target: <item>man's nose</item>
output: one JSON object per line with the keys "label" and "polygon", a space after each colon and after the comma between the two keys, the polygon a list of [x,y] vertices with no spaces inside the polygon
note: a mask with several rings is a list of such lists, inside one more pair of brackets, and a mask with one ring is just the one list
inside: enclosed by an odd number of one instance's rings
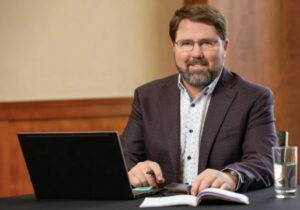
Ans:
{"label": "man's nose", "polygon": [[199,44],[197,43],[195,43],[191,53],[192,53],[192,56],[195,57],[203,57],[204,55],[203,50]]}

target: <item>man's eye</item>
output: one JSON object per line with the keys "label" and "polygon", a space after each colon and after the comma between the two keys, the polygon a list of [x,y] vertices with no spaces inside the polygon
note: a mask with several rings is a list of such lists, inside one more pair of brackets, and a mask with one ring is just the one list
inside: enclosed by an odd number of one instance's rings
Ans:
{"label": "man's eye", "polygon": [[210,49],[215,47],[217,43],[216,41],[212,40],[206,40],[208,41],[203,41],[199,43],[200,46],[205,49]]}
{"label": "man's eye", "polygon": [[207,46],[210,47],[208,46],[213,46],[213,42],[209,41],[204,41],[206,42],[202,42],[201,45],[201,46],[205,46],[203,47]]}
{"label": "man's eye", "polygon": [[181,46],[192,46],[195,44],[191,41],[187,40],[186,41],[182,41],[181,44]]}

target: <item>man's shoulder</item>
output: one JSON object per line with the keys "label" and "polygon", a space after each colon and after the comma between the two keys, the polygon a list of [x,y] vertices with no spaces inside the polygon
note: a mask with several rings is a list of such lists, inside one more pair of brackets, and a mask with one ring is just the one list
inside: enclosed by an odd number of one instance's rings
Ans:
{"label": "man's shoulder", "polygon": [[177,84],[178,78],[178,74],[175,74],[162,78],[151,81],[142,85],[137,88],[138,91],[152,91],[156,89],[159,89],[170,86],[171,85]]}
{"label": "man's shoulder", "polygon": [[272,93],[271,89],[264,85],[248,80],[244,79],[243,77],[238,74],[234,72],[231,72],[232,76],[233,74],[234,82],[235,86],[240,90],[238,91],[244,92],[244,93],[252,95],[252,94],[267,93],[267,92],[271,94],[273,94]]}

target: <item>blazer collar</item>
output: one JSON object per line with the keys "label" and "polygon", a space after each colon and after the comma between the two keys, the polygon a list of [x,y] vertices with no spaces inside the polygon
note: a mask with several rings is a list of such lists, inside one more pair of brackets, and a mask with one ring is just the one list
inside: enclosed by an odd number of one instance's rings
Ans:
{"label": "blazer collar", "polygon": [[214,142],[228,110],[233,101],[237,94],[237,90],[233,88],[234,84],[235,84],[233,75],[228,71],[224,68],[219,82],[216,87],[214,92],[213,92],[209,107],[207,113],[203,129],[202,138],[201,137],[200,148],[199,160],[198,169],[199,173],[207,167],[210,151]]}

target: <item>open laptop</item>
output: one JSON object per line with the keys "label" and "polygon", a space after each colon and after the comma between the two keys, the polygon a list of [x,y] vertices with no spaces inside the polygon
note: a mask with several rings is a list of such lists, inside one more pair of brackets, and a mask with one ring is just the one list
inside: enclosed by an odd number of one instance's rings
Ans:
{"label": "open laptop", "polygon": [[156,193],[161,189],[154,189],[141,191],[133,190],[130,184],[118,134],[117,132],[52,132],[50,133],[18,133],[19,140],[32,183],[37,199],[51,198],[55,199],[59,198],[68,199],[128,199],[141,197]]}

